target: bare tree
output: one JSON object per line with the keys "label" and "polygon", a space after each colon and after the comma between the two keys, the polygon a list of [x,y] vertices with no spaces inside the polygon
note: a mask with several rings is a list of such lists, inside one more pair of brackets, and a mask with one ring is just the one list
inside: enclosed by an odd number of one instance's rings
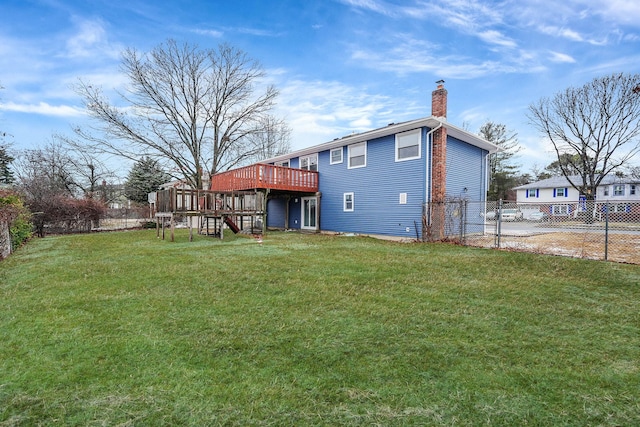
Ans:
{"label": "bare tree", "polygon": [[53,141],[39,148],[24,151],[20,154],[16,164],[19,185],[34,185],[38,187],[45,186],[72,197],[81,197],[92,198],[98,188],[101,181],[112,178],[114,174],[100,159],[88,152],[72,149],[57,137]]}
{"label": "bare tree", "polygon": [[27,205],[34,214],[34,224],[40,237],[44,235],[45,224],[65,223],[68,230],[79,220],[87,220],[86,224],[97,225],[103,210],[102,201],[93,198],[94,192],[98,190],[98,182],[110,175],[101,163],[86,153],[71,152],[65,145],[58,142],[52,142],[42,148],[26,150],[19,155],[16,162],[17,188],[24,197]]}
{"label": "bare tree", "polygon": [[216,173],[237,165],[254,152],[252,137],[261,132],[260,123],[272,108],[278,92],[272,85],[257,88],[265,74],[260,65],[247,57],[245,53],[226,44],[220,45],[217,50],[209,49],[201,50],[197,46],[168,41],[147,53],[140,53],[131,48],[123,52],[122,69],[130,81],[126,91],[119,93],[121,104],[116,106],[105,97],[100,89],[80,80],[77,89],[96,126],[88,129],[76,128],[76,135],[95,150],[125,157],[135,161],[144,156],[149,156],[167,163],[167,167],[177,178],[184,179],[195,188],[202,188],[203,175]]}
{"label": "bare tree", "polygon": [[245,137],[244,144],[239,146],[244,152],[237,152],[234,156],[237,160],[234,166],[243,164],[254,163],[289,152],[291,148],[290,142],[291,130],[284,121],[273,116],[268,115],[259,119],[256,125],[256,129]]}
{"label": "bare tree", "polygon": [[[529,107],[529,118],[534,126],[552,143],[558,159],[558,166],[571,185],[588,201],[595,200],[596,190],[603,178],[626,164],[640,149],[640,74],[629,75],[621,73],[594,79],[581,87],[567,89],[557,94],[552,98],[543,98]],[[595,204],[588,203],[592,210]]]}

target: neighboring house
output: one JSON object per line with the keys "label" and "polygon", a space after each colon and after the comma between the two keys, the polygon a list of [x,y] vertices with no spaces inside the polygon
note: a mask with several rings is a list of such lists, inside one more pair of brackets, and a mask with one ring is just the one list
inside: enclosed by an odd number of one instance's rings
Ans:
{"label": "neighboring house", "polygon": [[[446,121],[447,105],[447,92],[441,81],[432,95],[432,116],[387,126],[382,128],[348,136],[267,160],[261,164],[212,176],[212,190],[228,191],[264,187],[267,201],[267,227],[423,238],[427,232],[438,238],[444,237],[444,200],[465,199],[472,201],[485,201],[488,178],[488,155],[497,151],[498,147]],[[315,187],[290,191],[279,184],[289,180],[312,182]],[[274,184],[248,184],[232,186],[227,183],[234,180],[246,180],[250,174],[257,183],[268,181]]]}
{"label": "neighboring house", "polygon": [[[554,177],[513,188],[517,195],[517,202],[523,212],[525,220],[532,211],[543,211],[554,217],[574,217],[586,211],[585,197],[572,187],[567,178],[563,177]],[[637,215],[640,211],[640,180],[632,178],[621,178],[614,175],[604,177],[596,192],[596,207],[594,211],[594,216],[601,216],[608,208],[609,213],[620,214],[624,213]],[[580,182],[581,178],[577,176],[570,178],[574,182]]]}

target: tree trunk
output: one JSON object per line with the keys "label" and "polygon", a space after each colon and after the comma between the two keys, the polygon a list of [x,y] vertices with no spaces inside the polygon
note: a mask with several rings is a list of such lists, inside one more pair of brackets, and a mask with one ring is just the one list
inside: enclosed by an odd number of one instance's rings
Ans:
{"label": "tree trunk", "polygon": [[587,197],[585,201],[585,217],[584,219],[586,224],[592,224],[595,222],[596,206],[595,198],[592,196],[587,196]]}
{"label": "tree trunk", "polygon": [[9,256],[11,252],[11,239],[9,227],[9,223],[5,221],[0,221],[0,259],[3,259]]}

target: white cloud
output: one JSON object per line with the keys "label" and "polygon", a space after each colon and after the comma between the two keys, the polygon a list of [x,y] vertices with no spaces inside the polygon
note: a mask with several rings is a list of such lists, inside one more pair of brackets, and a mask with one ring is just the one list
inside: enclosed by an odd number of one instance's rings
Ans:
{"label": "white cloud", "polygon": [[549,25],[543,25],[538,27],[538,30],[543,33],[551,36],[565,38],[572,41],[581,42],[585,39],[577,32],[571,29],[560,27],[553,26]]}
{"label": "white cloud", "polygon": [[517,46],[516,42],[500,33],[499,31],[493,30],[488,30],[486,31],[482,31],[477,34],[479,38],[487,43],[497,45],[504,47],[513,48]]}
{"label": "white cloud", "polygon": [[85,115],[84,109],[72,106],[64,105],[53,106],[45,102],[41,102],[37,104],[19,104],[11,102],[9,103],[0,104],[0,110],[31,114],[36,114],[48,116],[63,117],[80,117]]}
{"label": "white cloud", "polygon": [[392,16],[397,15],[398,8],[383,1],[373,0],[338,0],[342,3],[352,7],[357,8],[364,9],[376,12],[380,14],[388,16]]}
{"label": "white cloud", "polygon": [[208,36],[206,37],[220,38],[224,36],[224,32],[223,31],[208,29],[192,29],[191,31],[194,33],[201,35]]}
{"label": "white cloud", "polygon": [[89,58],[93,59],[105,56],[112,58],[117,58],[123,49],[118,46],[113,46],[109,43],[106,30],[105,30],[103,21],[96,19],[83,19],[77,17],[73,19],[77,28],[74,35],[67,39],[65,56],[72,58]]}
{"label": "white cloud", "polygon": [[636,0],[590,0],[595,12],[605,17],[605,19],[612,21],[619,24],[638,26],[638,17],[640,17],[640,3]]}
{"label": "white cloud", "polygon": [[553,51],[550,51],[550,59],[552,62],[561,63],[575,63],[576,61],[574,58],[569,55]]}
{"label": "white cloud", "polygon": [[393,121],[397,122],[428,115],[427,106],[419,106],[412,102],[369,93],[365,89],[354,87],[336,81],[308,81],[297,79],[287,79],[285,75],[279,85],[280,91],[277,114],[284,117],[292,130],[292,143],[294,150],[326,142],[338,137],[383,126]]}

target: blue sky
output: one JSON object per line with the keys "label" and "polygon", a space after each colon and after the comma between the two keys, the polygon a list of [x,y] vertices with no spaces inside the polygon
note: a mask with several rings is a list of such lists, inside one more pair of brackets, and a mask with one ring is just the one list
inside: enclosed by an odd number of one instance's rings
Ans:
{"label": "blue sky", "polygon": [[430,94],[437,80],[444,79],[448,90],[448,121],[475,133],[486,120],[502,123],[517,134],[523,148],[516,161],[526,173],[532,165],[545,166],[555,159],[550,147],[533,129],[526,116],[528,106],[544,96],[550,96],[570,86],[580,86],[593,78],[615,72],[640,73],[640,0],[516,0],[494,1],[466,0],[428,0],[210,1],[3,0],[0,6],[0,85],[0,130],[12,135],[8,139],[16,149],[38,147],[51,140],[52,134],[71,134],[71,127],[87,123],[81,103],[71,86],[80,78],[103,87],[107,94],[124,87],[126,80],[119,70],[120,54],[128,46],[144,52],[171,38],[212,49],[225,42],[244,51],[264,66],[268,81],[280,90],[276,114],[284,118],[292,129],[292,148],[300,149],[352,133],[377,128],[390,123],[430,116]]}

